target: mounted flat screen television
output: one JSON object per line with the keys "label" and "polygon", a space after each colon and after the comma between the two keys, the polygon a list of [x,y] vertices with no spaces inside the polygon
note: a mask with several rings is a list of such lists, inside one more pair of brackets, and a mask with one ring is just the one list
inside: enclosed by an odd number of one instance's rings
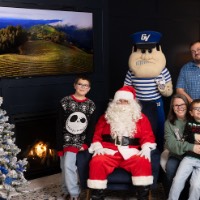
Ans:
{"label": "mounted flat screen television", "polygon": [[0,7],[0,77],[24,77],[41,76],[60,75],[84,73],[88,73],[93,71],[93,16],[92,12],[86,12],[40,9],[17,8],[7,7]]}

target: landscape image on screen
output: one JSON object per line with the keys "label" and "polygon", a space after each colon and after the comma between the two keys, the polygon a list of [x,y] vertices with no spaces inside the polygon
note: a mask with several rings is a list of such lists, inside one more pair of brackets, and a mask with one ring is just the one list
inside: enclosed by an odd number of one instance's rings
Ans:
{"label": "landscape image on screen", "polygon": [[20,8],[0,7],[0,77],[24,77],[56,75],[61,75],[78,73],[93,72],[93,15],[89,12],[78,12],[70,11],[52,10],[34,9]]}

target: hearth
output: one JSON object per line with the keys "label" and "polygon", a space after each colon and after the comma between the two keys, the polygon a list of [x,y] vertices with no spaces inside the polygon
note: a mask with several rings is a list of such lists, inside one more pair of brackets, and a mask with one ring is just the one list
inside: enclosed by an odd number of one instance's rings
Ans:
{"label": "hearth", "polygon": [[59,162],[59,158],[57,156],[55,148],[56,146],[56,112],[42,112],[44,113],[26,114],[18,115],[14,116],[15,131],[16,141],[16,145],[22,150],[18,155],[19,159],[26,157],[28,160],[28,165],[26,173],[25,171],[25,176],[27,179],[31,179],[53,174],[59,172],[60,172]]}

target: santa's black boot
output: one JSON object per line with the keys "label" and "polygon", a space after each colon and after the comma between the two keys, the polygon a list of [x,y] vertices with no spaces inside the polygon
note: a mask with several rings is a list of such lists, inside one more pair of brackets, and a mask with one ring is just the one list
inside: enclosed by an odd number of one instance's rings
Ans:
{"label": "santa's black boot", "polygon": [[149,194],[150,186],[138,186],[137,189],[137,199],[140,200],[148,200],[149,198]]}
{"label": "santa's black boot", "polygon": [[100,189],[92,189],[91,200],[104,200],[104,190]]}

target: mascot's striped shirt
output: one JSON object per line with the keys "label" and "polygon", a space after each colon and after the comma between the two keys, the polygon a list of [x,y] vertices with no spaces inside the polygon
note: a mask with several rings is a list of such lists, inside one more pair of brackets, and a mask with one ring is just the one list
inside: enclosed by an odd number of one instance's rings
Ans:
{"label": "mascot's striped shirt", "polygon": [[147,101],[156,100],[162,97],[161,96],[161,95],[157,87],[158,87],[157,84],[158,81],[161,81],[165,83],[171,81],[171,77],[169,72],[167,68],[164,68],[160,74],[159,76],[152,78],[139,78],[137,77],[129,70],[126,75],[124,83],[125,85],[129,85],[134,87],[136,91],[136,98],[143,101]]}

